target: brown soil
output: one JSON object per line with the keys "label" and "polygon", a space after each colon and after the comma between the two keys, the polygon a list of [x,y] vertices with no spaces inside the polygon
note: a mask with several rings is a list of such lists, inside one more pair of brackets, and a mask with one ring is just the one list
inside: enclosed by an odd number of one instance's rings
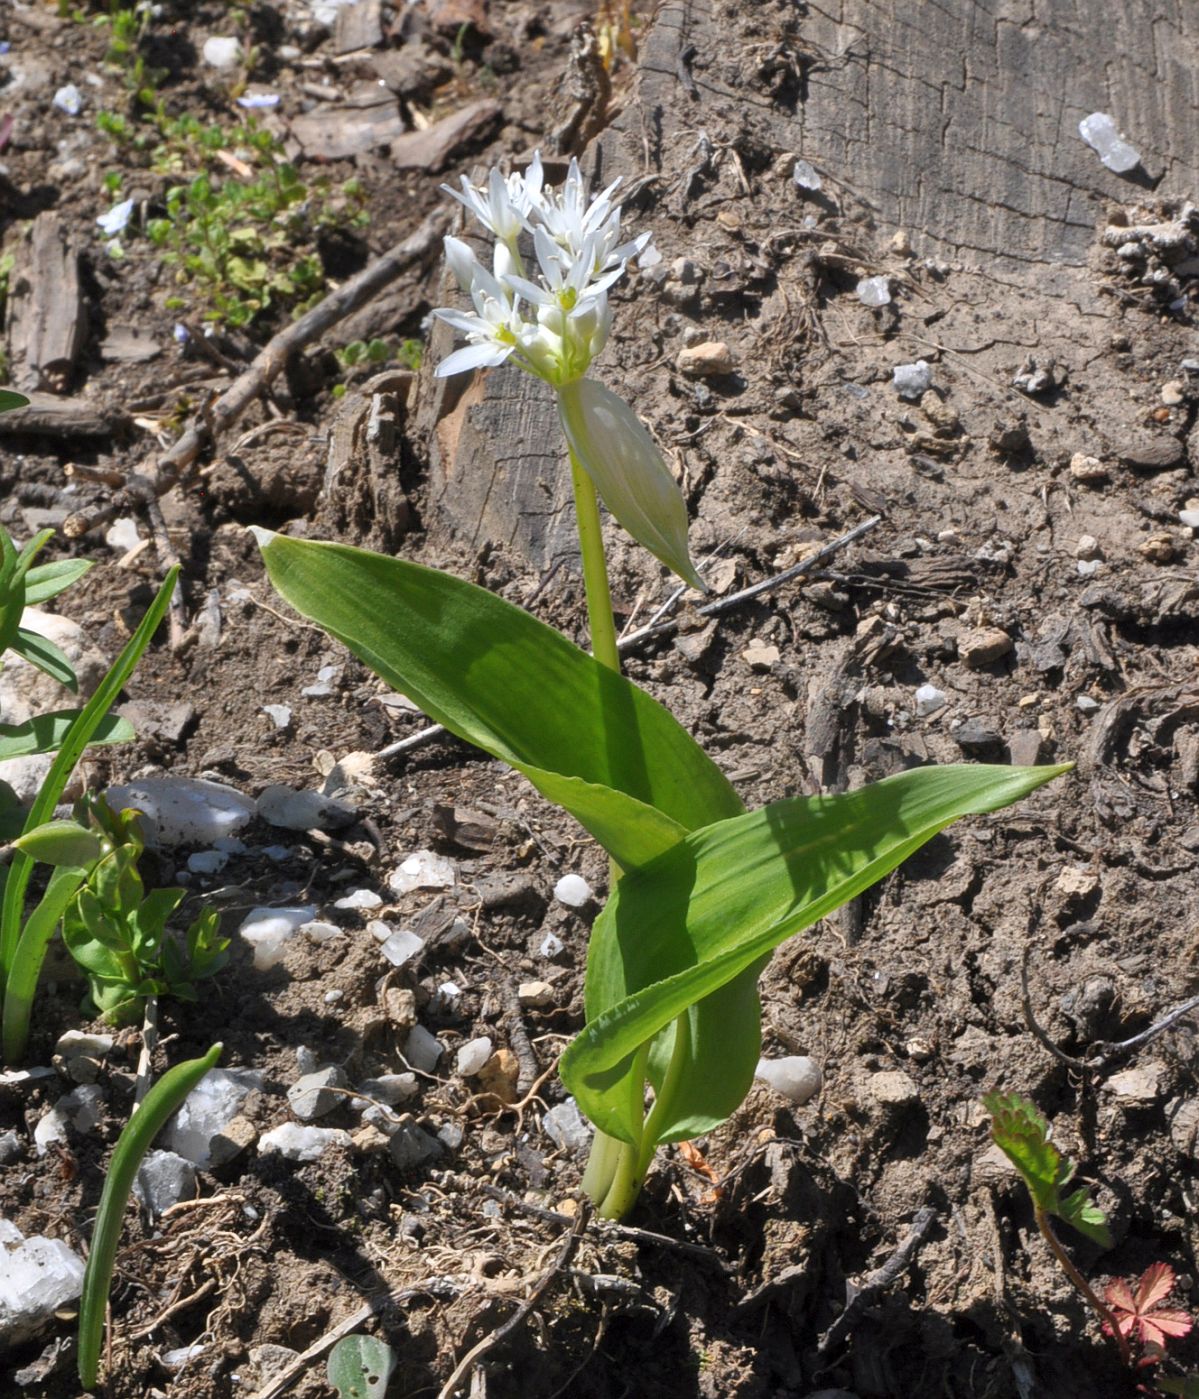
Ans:
{"label": "brown soil", "polygon": [[[823,1065],[824,1092],[794,1109],[758,1085],[733,1120],[689,1151],[663,1150],[630,1224],[655,1235],[589,1230],[523,1323],[485,1355],[460,1392],[500,1399],[650,1396],[1123,1396],[1137,1387],[1037,1238],[1026,1198],[991,1149],[980,1094],[995,1087],[1032,1096],[1108,1212],[1117,1240],[1110,1252],[1069,1241],[1094,1283],[1167,1260],[1188,1288],[1195,1277],[1195,1033],[1186,1019],[1147,1045],[1084,1073],[1064,1062],[1144,1030],[1194,992],[1199,717],[1196,546],[1177,518],[1196,488],[1192,293],[1171,311],[1125,283],[1109,252],[1053,269],[1054,295],[985,260],[946,257],[944,238],[908,227],[911,255],[846,183],[805,200],[763,114],[796,111],[797,95],[770,44],[803,38],[786,5],[721,9],[725,50],[695,54],[690,70],[704,91],[737,80],[743,107],[651,152],[628,219],[653,228],[664,262],[623,291],[602,377],[629,397],[679,467],[694,512],[693,551],[725,591],[779,571],[876,512],[883,522],[825,571],[631,657],[627,673],[672,707],[753,803],[870,780],[924,762],[1074,760],[1077,770],[1015,809],[954,827],[853,907],[780,950],[762,980],[766,1054],[811,1053]],[[265,1074],[244,1112],[260,1133],[286,1120],[299,1045],[359,1079],[403,1068],[388,989],[413,990],[421,1021],[451,1050],[406,1109],[448,1143],[437,1161],[405,1174],[368,1142],[300,1166],[249,1149],[200,1181],[207,1207],[153,1227],[130,1211],[114,1289],[107,1394],[222,1399],[258,1393],[282,1347],[301,1352],[380,1290],[404,1292],[373,1324],[399,1354],[391,1396],[436,1395],[466,1351],[508,1320],[558,1254],[583,1163],[548,1140],[540,1119],[564,1094],[551,1072],[516,1110],[495,1111],[452,1071],[454,1047],[477,1035],[526,1042],[543,1072],[582,1022],[581,977],[590,919],[553,902],[555,879],[577,871],[602,891],[606,862],[573,824],[495,762],[445,738],[374,766],[355,826],[326,840],[255,825],[221,876],[191,878],[235,928],[251,906],[307,901],[347,931],[339,941],[297,947],[274,972],[256,973],[243,943],[199,1005],[162,1004],[163,1065],[225,1042],[224,1064]],[[422,727],[422,716],[383,707],[375,678],[271,594],[245,521],[322,534],[324,437],[342,372],[326,351],[307,351],[274,407],[295,430],[218,454],[163,503],[193,616],[210,621],[182,651],[156,644],[127,689],[143,709],[183,699],[195,709],[181,733],[95,756],[95,781],[156,769],[216,777],[254,796],[272,782],[317,787],[332,757],[378,750]],[[0,237],[14,248],[39,210],[62,214],[82,249],[90,329],[70,387],[98,404],[167,419],[223,372],[175,346],[147,241],[129,236],[125,262],[106,260],[95,231],[105,170],[138,164],[47,103],[61,82],[80,82],[92,111],[122,101],[99,30],[42,11],[10,27],[8,65],[42,70],[34,86],[0,98],[15,119],[0,184]],[[365,182],[372,219],[338,276],[404,237],[438,201],[439,180],[538,145],[556,123],[571,31],[584,5],[492,4],[485,37],[445,22],[427,43],[453,69],[437,110],[496,93],[502,124],[439,172],[393,172],[382,155],[335,167]],[[84,1250],[109,1151],[127,1114],[140,1037],[128,1032],[102,1068],[108,1115],[66,1152],[37,1157],[31,1128],[66,1086],[54,1079],[0,1092],[0,1127],[28,1134],[21,1160],[0,1169],[0,1216]],[[403,556],[463,572],[580,637],[585,623],[579,578],[535,549],[472,534],[429,480],[428,364],[394,464],[411,505]],[[0,521],[25,535],[35,508],[61,520],[80,498],[57,499],[66,463],[132,469],[151,445],[142,427],[130,440],[2,439]],[[95,534],[77,546],[97,567],[64,604],[114,654],[157,579],[153,548],[124,568]],[[289,118],[313,81],[348,85],[365,60],[342,63],[296,7],[243,12],[264,46],[296,43],[303,59],[260,61]],[[228,109],[195,51],[230,24],[226,7],[165,5],[177,66],[163,84],[172,111]],[[66,1321],[49,1337],[0,1360],[5,1394],[76,1395]],[[378,888],[388,915],[428,939],[421,961],[389,976],[360,915],[331,908],[346,888]],[[923,1206],[936,1217],[912,1264],[825,1354],[817,1346],[864,1277],[892,1255]],[[622,622],[643,622],[670,584],[612,533],[614,588]],[[32,1063],[79,1021],[79,986],[59,963],[38,1004]],[[385,880],[399,859],[429,847],[457,863],[454,889],[395,898]],[[435,270],[403,281],[374,333],[411,336],[444,293]],[[724,379],[689,381],[674,366],[685,343],[723,339],[739,363]],[[103,361],[98,348],[112,326],[136,326],[162,348],[148,364]],[[934,392],[909,405],[890,386],[892,367],[921,357],[932,365]],[[1015,645],[996,661],[967,665],[972,633],[1000,628]],[[552,1003],[513,1016],[509,987],[536,978],[552,983]],[[618,74],[615,138],[631,150],[634,72]],[[1029,357],[1054,368],[1055,388],[1029,397],[1010,382]],[[876,312],[854,295],[859,276],[889,274],[895,301]],[[317,1358],[288,1392],[330,1395]],[[946,706],[917,718],[914,691],[930,682]],[[322,666],[335,666],[330,697],[302,697]],[[1032,1033],[1021,998],[1026,957],[1031,1011],[1057,1057]],[[180,1371],[160,1356],[196,1342],[204,1349]],[[169,883],[187,850],[162,856],[155,878]],[[1075,453],[1101,460],[1102,478],[1070,470]],[[261,712],[266,703],[293,707],[287,732]],[[682,256],[701,269],[693,288],[671,271]],[[779,659],[751,665],[750,643],[777,646]],[[358,1128],[349,1103],[319,1125]],[[481,813],[482,835],[445,814]],[[428,0],[420,12],[487,10]],[[1137,1066],[1149,1086],[1112,1078]]]}

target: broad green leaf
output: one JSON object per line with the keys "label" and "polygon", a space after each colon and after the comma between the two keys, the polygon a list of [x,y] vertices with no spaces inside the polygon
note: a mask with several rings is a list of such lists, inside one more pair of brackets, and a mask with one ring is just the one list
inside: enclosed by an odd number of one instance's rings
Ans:
{"label": "broad green leaf", "polygon": [[0,413],[27,406],[30,401],[22,395],[6,389],[0,389]]}
{"label": "broad green leaf", "polygon": [[690,585],[704,592],[705,588],[688,555],[688,510],[680,490],[649,433],[626,402],[600,382],[586,377],[558,388],[559,417],[572,453],[589,475],[615,520],[639,543]]}
{"label": "broad green leaf", "polygon": [[13,651],[74,692],[78,687],[76,676],[67,658],[57,646],[46,638],[28,628],[18,627],[16,636],[9,646]]}
{"label": "broad green leaf", "polygon": [[327,1377],[331,1385],[338,1391],[339,1399],[383,1399],[395,1362],[394,1352],[388,1344],[369,1335],[352,1334],[342,1338],[331,1351],[327,1364]]}
{"label": "broad green leaf", "polygon": [[[66,710],[39,715],[19,725],[0,725],[0,760],[56,751],[60,746],[80,711]],[[91,745],[108,744],[131,741],[137,736],[129,721],[117,715],[106,715],[100,722],[90,740]]]}
{"label": "broad green leaf", "polygon": [[[632,870],[619,881],[591,936],[585,993],[588,1023],[560,1061],[561,1076],[591,1120],[607,1134],[636,1143],[641,1123],[630,1118],[628,1082],[638,1049],[690,1006],[750,969],[786,938],[822,918],[884,876],[949,823],[964,815],[991,811],[1016,800],[1068,768],[950,765],[908,771],[852,793],[786,801],[697,830],[645,867]],[[696,1092],[691,1102],[701,1104],[711,1095],[734,1098],[733,1086],[715,1082]],[[682,1134],[684,1124],[667,1119],[661,1135]],[[685,1126],[694,1132],[693,1112]]]}
{"label": "broad green leaf", "polygon": [[446,728],[523,772],[544,795],[568,809],[625,868],[639,865],[673,845],[684,832],[742,810],[725,776],[665,709],[643,691],[594,660],[553,629],[487,591],[445,573],[341,545],[295,540],[255,529],[271,581],[296,610],[327,629],[379,675]]}
{"label": "broad green leaf", "polygon": [[101,852],[101,841],[93,831],[71,819],[60,819],[47,822],[21,835],[12,844],[38,862],[56,866],[83,866],[98,858]]}
{"label": "broad green leaf", "polygon": [[76,559],[63,559],[30,569],[25,580],[25,602],[27,606],[38,605],[57,596],[87,573],[93,565],[91,561]]}

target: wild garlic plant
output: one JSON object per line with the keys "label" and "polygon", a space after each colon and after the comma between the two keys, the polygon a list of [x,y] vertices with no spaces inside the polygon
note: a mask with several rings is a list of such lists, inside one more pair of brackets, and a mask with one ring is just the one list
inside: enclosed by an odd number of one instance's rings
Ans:
{"label": "wild garlic plant", "polygon": [[449,189],[493,242],[487,267],[461,239],[446,239],[446,259],[474,309],[436,312],[468,340],[436,372],[481,372],[509,361],[546,382],[555,393],[572,472],[593,656],[516,606],[449,574],[362,550],[255,531],[271,581],[297,611],[319,624],[445,728],[516,768],[594,836],[612,858],[613,888],[591,931],[584,991],[586,1025],[559,1061],[562,1079],[597,1130],[583,1185],[604,1216],[618,1219],[632,1208],[659,1145],[708,1133],[735,1112],[751,1086],[761,1047],[758,978],[773,948],[871,886],[957,817],[994,810],[1026,795],[1066,767],[1021,768],[957,765],[912,770],[851,793],[780,801],[748,813],[723,773],[664,707],[620,674],[596,494],[626,531],[689,584],[702,586],[688,555],[686,505],[650,435],[621,399],[588,374],[612,326],[608,293],[650,239],[623,240],[613,184],[591,199],[576,161],[560,190],[548,187],[536,156],[523,176],[492,171],[485,185]]}

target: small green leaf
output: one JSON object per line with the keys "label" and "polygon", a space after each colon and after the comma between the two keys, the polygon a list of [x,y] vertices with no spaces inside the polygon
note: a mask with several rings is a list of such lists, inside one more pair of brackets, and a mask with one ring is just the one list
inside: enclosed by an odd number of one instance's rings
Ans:
{"label": "small green leaf", "polygon": [[36,632],[23,627],[18,627],[16,637],[10,644],[10,649],[74,692],[78,687],[77,679],[68,659],[56,645]]}
{"label": "small green leaf", "polygon": [[94,566],[90,560],[64,559],[30,569],[25,578],[25,605],[38,605],[52,599],[71,586],[88,572]]}
{"label": "small green leaf", "polygon": [[29,400],[22,395],[6,389],[0,389],[0,413],[14,410],[28,405]]}
{"label": "small green leaf", "polygon": [[383,1399],[395,1364],[395,1354],[388,1344],[371,1336],[354,1333],[343,1338],[334,1346],[327,1363],[327,1375],[329,1382],[338,1392],[340,1399]]}
{"label": "small green leaf", "polygon": [[1183,1399],[1199,1399],[1199,1374],[1181,1377],[1155,1377],[1153,1383],[1156,1388],[1166,1394],[1179,1396]]}
{"label": "small green leaf", "polygon": [[101,841],[93,831],[70,819],[61,819],[47,822],[19,836],[13,843],[15,847],[41,863],[57,866],[83,866],[98,858],[101,852]]}

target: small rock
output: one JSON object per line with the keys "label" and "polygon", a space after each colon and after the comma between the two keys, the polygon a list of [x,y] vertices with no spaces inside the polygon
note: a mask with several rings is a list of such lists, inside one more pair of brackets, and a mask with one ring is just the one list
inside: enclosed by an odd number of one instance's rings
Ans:
{"label": "small rock", "polygon": [[68,1127],[81,1134],[88,1134],[97,1125],[105,1103],[105,1096],[102,1089],[92,1084],[85,1084],[64,1095],[36,1124],[33,1134],[38,1156],[44,1155],[52,1143],[66,1141]]}
{"label": "small rock", "polygon": [[[358,1085],[358,1092],[388,1107],[392,1107],[415,1096],[419,1090],[418,1081],[414,1073],[386,1074],[377,1078],[365,1080]],[[357,1104],[360,1111],[363,1105]]]}
{"label": "small rock", "polygon": [[300,1162],[314,1162],[332,1146],[347,1147],[351,1146],[351,1136],[346,1130],[314,1127],[287,1122],[263,1134],[258,1143],[259,1154],[276,1153],[289,1160]]}
{"label": "small rock", "polygon": [[679,372],[690,378],[703,378],[724,376],[733,372],[735,360],[730,348],[726,343],[717,341],[707,341],[681,349],[676,362]]}
{"label": "small rock", "polygon": [[1057,386],[1057,378],[1052,364],[1040,365],[1033,357],[1028,357],[1011,381],[1013,387],[1031,397],[1047,394]]}
{"label": "small rock", "polygon": [[425,945],[424,940],[411,930],[403,929],[393,930],[390,925],[380,920],[372,920],[368,925],[368,930],[377,938],[382,934],[380,949],[384,957],[396,967],[402,967],[423,952]]}
{"label": "small rock", "polygon": [[519,1076],[519,1064],[514,1053],[509,1048],[501,1048],[496,1051],[479,1072],[477,1076],[482,1091],[491,1094],[502,1103],[507,1104],[514,1102],[517,1096],[517,1083]]}
{"label": "small rock", "polygon": [[871,1095],[876,1102],[885,1106],[906,1106],[919,1101],[919,1090],[913,1079],[903,1070],[887,1070],[871,1074],[868,1081],[868,1088]]}
{"label": "small rock", "polygon": [[554,887],[554,898],[570,908],[581,908],[592,898],[593,894],[590,886],[584,878],[575,874],[568,874],[559,879]]}
{"label": "small rock", "polygon": [[403,894],[416,890],[454,887],[457,878],[455,866],[452,861],[427,850],[421,850],[408,857],[389,876],[389,885],[396,893]]}
{"label": "small rock", "polygon": [[554,959],[564,951],[564,942],[553,933],[547,933],[540,944],[538,950],[540,956],[546,959]]}
{"label": "small rock", "polygon": [[370,910],[381,906],[383,901],[381,896],[375,891],[363,888],[354,890],[334,902],[334,908],[346,910]]}
{"label": "small rock", "polygon": [[230,1161],[245,1148],[240,1132],[232,1130],[234,1121],[239,1119],[239,1108],[251,1089],[261,1089],[264,1081],[261,1072],[250,1070],[226,1070],[217,1068],[209,1071],[193,1090],[167,1125],[163,1139],[165,1147],[201,1168],[217,1167]]}
{"label": "small rock", "polygon": [[1175,379],[1167,382],[1161,388],[1161,401],[1168,406],[1176,406],[1184,402],[1186,387],[1184,381]]}
{"label": "small rock", "polygon": [[390,986],[384,991],[383,1006],[388,1022],[397,1030],[408,1030],[416,1023],[416,1004],[414,991],[410,988]]}
{"label": "small rock", "polygon": [[339,830],[351,824],[358,818],[356,809],[313,791],[300,791],[282,784],[273,784],[264,789],[257,801],[257,814],[273,826],[293,830]]}
{"label": "small rock", "polygon": [[905,229],[896,231],[889,241],[888,246],[892,252],[901,257],[909,257],[912,253],[912,246],[909,234]]}
{"label": "small rock", "polygon": [[822,187],[822,178],[814,168],[806,159],[796,158],[792,173],[792,178],[797,187],[810,192],[818,192]]}
{"label": "small rock", "polygon": [[1055,883],[1055,888],[1064,898],[1087,899],[1098,890],[1100,883],[1098,875],[1091,870],[1066,865],[1061,871]]}
{"label": "small rock", "polygon": [[255,804],[249,797],[227,785],[209,780],[177,776],[147,778],[133,783],[111,787],[104,794],[111,805],[118,810],[133,808],[143,813],[142,827],[148,844],[156,846],[210,845],[217,839],[235,834],[249,822],[255,813]]}
{"label": "small rock", "polygon": [[877,308],[891,303],[892,299],[889,277],[879,275],[859,280],[856,287],[856,294],[859,300],[868,307]]}
{"label": "small rock", "polygon": [[390,1138],[389,1134],[372,1123],[364,1123],[364,1125],[354,1132],[351,1139],[354,1150],[363,1154],[377,1154],[387,1150]]}
{"label": "small rock", "polygon": [[958,643],[958,651],[963,662],[972,669],[980,669],[995,662],[1012,651],[1014,643],[1007,632],[997,627],[987,627],[971,631],[962,636]]}
{"label": "small rock", "polygon": [[780,651],[777,646],[753,640],[742,652],[742,656],[751,669],[758,671],[767,671],[780,660]]}
{"label": "small rock", "polygon": [[187,867],[190,872],[203,875],[214,875],[220,872],[228,862],[229,858],[228,854],[217,850],[207,850],[193,853],[187,859]]}
{"label": "small rock", "polygon": [[1100,703],[1091,696],[1083,694],[1076,697],[1076,705],[1079,710],[1085,714],[1094,714],[1100,707]]}
{"label": "small rock", "polygon": [[493,1047],[491,1039],[487,1037],[480,1037],[467,1042],[460,1047],[456,1056],[456,1067],[458,1074],[464,1077],[472,1077],[479,1072],[492,1055]]}
{"label": "small rock", "polygon": [[999,733],[977,722],[968,720],[952,732],[954,740],[965,754],[976,757],[994,757],[1002,750],[1003,740]]}
{"label": "small rock", "polygon": [[[115,520],[105,533],[104,539],[107,546],[117,552],[123,554],[136,547],[141,541],[136,521],[131,517],[123,517]],[[133,201],[128,201],[131,207]]]}
{"label": "small rock", "polygon": [[806,1056],[786,1056],[778,1059],[760,1059],[755,1072],[755,1078],[765,1083],[779,1095],[801,1106],[808,1102],[820,1092],[823,1080],[821,1068],[814,1059]]}
{"label": "small rock", "polygon": [[42,1236],[25,1237],[16,1226],[5,1220],[0,1220],[0,1351],[32,1337],[51,1321],[58,1310],[74,1302],[81,1295],[85,1264],[63,1241]]}
{"label": "small rock", "polygon": [[592,1134],[589,1126],[583,1119],[573,1098],[569,1098],[563,1103],[555,1106],[546,1112],[542,1120],[542,1127],[546,1134],[559,1149],[580,1153],[589,1146]]}
{"label": "small rock", "polygon": [[290,727],[292,720],[292,711],[289,706],[278,704],[270,704],[262,706],[262,712],[270,718],[276,729],[285,730]]}
{"label": "small rock", "polygon": [[1090,577],[1095,575],[1099,570],[1101,566],[1101,560],[1097,559],[1090,560],[1081,560],[1076,563],[1076,571],[1080,577]]}
{"label": "small rock", "polygon": [[338,674],[338,668],[333,665],[320,667],[316,683],[301,688],[301,695],[310,698],[322,698],[330,696],[334,693],[332,682]]}
{"label": "small rock", "polygon": [[397,1168],[404,1170],[414,1169],[439,1155],[442,1150],[441,1144],[415,1124],[405,1122],[390,1137],[389,1152]]}
{"label": "small rock", "polygon": [[406,1040],[402,1053],[405,1060],[411,1067],[419,1072],[430,1074],[434,1073],[443,1052],[443,1047],[433,1034],[418,1024],[413,1026]]}
{"label": "small rock", "polygon": [[894,388],[902,398],[917,402],[931,386],[932,380],[931,369],[927,362],[922,359],[912,363],[899,365],[893,369],[892,382]]}
{"label": "small rock", "polygon": [[13,1164],[22,1157],[24,1150],[23,1142],[16,1131],[11,1129],[0,1133],[0,1166],[7,1166]]}
{"label": "small rock", "polygon": [[176,1203],[195,1197],[196,1169],[193,1163],[171,1151],[156,1150],[148,1153],[138,1169],[133,1190],[152,1218],[157,1218]]}
{"label": "small rock", "polygon": [[262,971],[271,969],[283,959],[285,945],[303,925],[314,918],[317,909],[311,906],[273,908],[261,907],[253,909],[239,927],[239,933],[253,948],[255,969]]}
{"label": "small rock", "polygon": [[1121,462],[1136,470],[1151,472],[1172,469],[1183,464],[1185,460],[1185,448],[1181,441],[1174,437],[1150,438],[1129,444],[1117,453]]}
{"label": "small rock", "polygon": [[299,1356],[299,1352],[289,1347],[271,1343],[249,1347],[249,1360],[256,1370],[258,1380],[261,1385],[266,1385],[292,1366]]}
{"label": "small rock", "polygon": [[1199,1100],[1191,1099],[1171,1102],[1167,1112],[1167,1118],[1171,1138],[1177,1149],[1187,1157],[1193,1157],[1199,1147]]}
{"label": "small rock", "polygon": [[78,1056],[101,1058],[111,1052],[115,1041],[113,1036],[108,1034],[95,1034],[74,1030],[70,1030],[61,1035],[55,1045],[53,1053],[54,1057],[69,1060]]}
{"label": "small rock", "polygon": [[1195,530],[1199,530],[1199,509],[1193,508],[1188,508],[1179,511],[1179,520],[1185,526]]}
{"label": "small rock", "polygon": [[1170,533],[1163,531],[1152,535],[1137,547],[1139,554],[1149,562],[1163,565],[1173,563],[1177,555],[1177,542]]}
{"label": "small rock", "polygon": [[1095,112],[1080,121],[1078,130],[1083,140],[1100,155],[1102,164],[1115,173],[1123,174],[1135,169],[1140,163],[1141,158],[1138,152],[1121,137],[1112,117],[1105,113]]}
{"label": "small rock", "polygon": [[329,1066],[314,1072],[305,1074],[288,1089],[287,1096],[292,1112],[302,1121],[310,1121],[326,1115],[346,1100],[338,1090],[348,1087],[348,1080],[344,1072],[337,1066]]}
{"label": "small rock", "polygon": [[204,62],[220,72],[230,72],[236,69],[242,60],[243,53],[240,41],[237,37],[212,36],[205,40],[201,53]]}
{"label": "small rock", "polygon": [[1129,1068],[1113,1075],[1106,1082],[1106,1087],[1120,1102],[1123,1107],[1150,1107],[1161,1097],[1167,1072],[1165,1064],[1159,1061],[1150,1061]]}
{"label": "small rock", "polygon": [[[23,658],[10,651],[4,655],[4,667],[0,674],[0,711],[6,724],[22,724],[34,715],[64,707],[65,692],[61,684]],[[63,616],[34,607],[27,607],[21,617],[21,625],[56,645],[64,654],[76,673],[81,695],[90,695],[104,676],[108,663],[79,623]]]}
{"label": "small rock", "polygon": [[449,1122],[440,1127],[437,1133],[437,1140],[449,1150],[454,1151],[460,1148],[465,1138],[465,1132],[462,1126],[455,1122]]}
{"label": "small rock", "polygon": [[1069,465],[1071,476],[1081,484],[1097,485],[1107,482],[1110,478],[1109,470],[1098,458],[1081,453],[1075,453],[1071,458]]}
{"label": "small rock", "polygon": [[159,1353],[158,1357],[166,1369],[173,1371],[179,1371],[192,1361],[202,1356],[209,1348],[207,1344],[198,1342],[190,1345],[166,1350]]}
{"label": "small rock", "polygon": [[924,684],[917,689],[915,693],[916,712],[918,717],[926,717],[940,710],[947,702],[947,698],[944,692],[930,684]]}
{"label": "small rock", "polygon": [[1077,559],[1086,560],[1102,557],[1100,543],[1093,535],[1085,534],[1080,536],[1075,547],[1074,554]]}
{"label": "small rock", "polygon": [[552,1004],[554,1000],[554,991],[552,985],[542,980],[535,980],[520,984],[517,991],[518,1000],[521,1005],[532,1008],[541,1008]]}

